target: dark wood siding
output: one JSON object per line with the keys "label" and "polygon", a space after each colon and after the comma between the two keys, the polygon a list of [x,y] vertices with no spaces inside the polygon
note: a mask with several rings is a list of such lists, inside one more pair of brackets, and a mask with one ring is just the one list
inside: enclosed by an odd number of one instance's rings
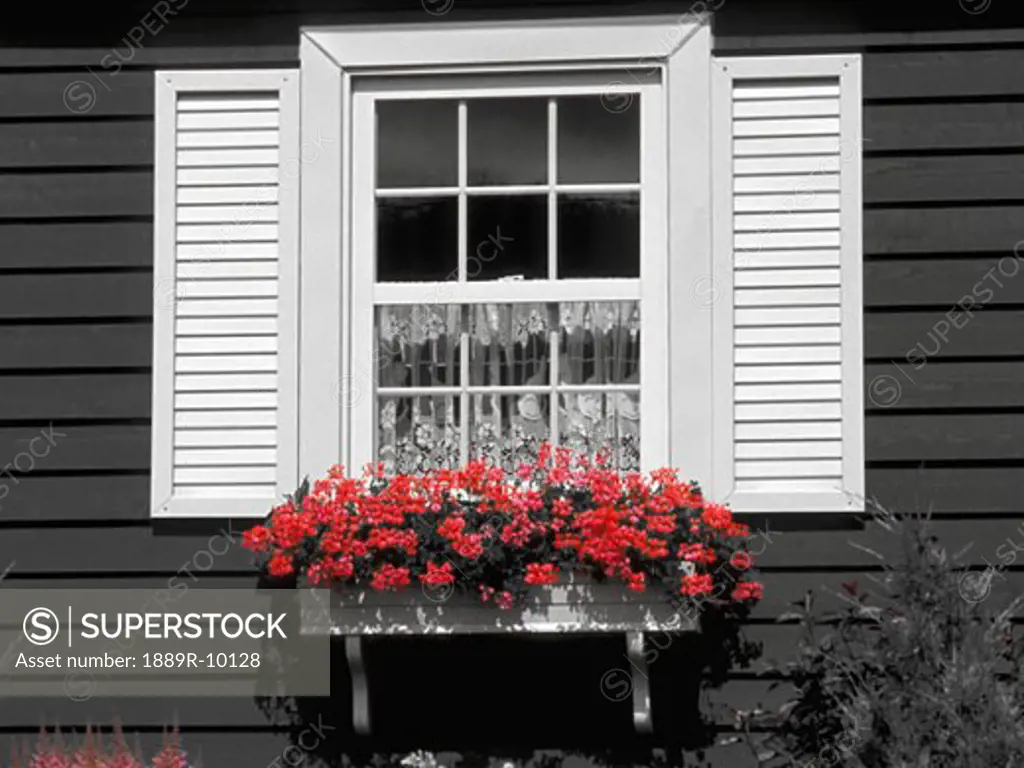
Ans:
{"label": "dark wood siding", "polygon": [[[693,3],[473,2],[458,1],[445,20],[425,16],[418,1],[293,2],[264,0],[243,5],[195,0],[116,72],[100,63],[152,6],[149,2],[110,3],[103,12],[68,11],[3,33],[0,39],[0,392],[0,466],[13,459],[44,426],[64,433],[48,456],[5,482],[10,490],[0,501],[0,570],[12,566],[5,586],[164,586],[219,534],[217,525],[207,528],[153,527],[148,518],[152,257],[152,71],[157,68],[296,66],[300,25],[352,21],[420,21],[686,11]],[[942,538],[969,551],[976,565],[995,560],[996,546],[1017,532],[1024,465],[1024,276],[1004,277],[997,270],[1024,235],[1024,23],[1021,9],[994,2],[984,14],[969,15],[953,1],[921,18],[890,3],[818,2],[811,20],[807,2],[726,0],[713,20],[719,55],[864,51],[866,385],[878,376],[895,376],[902,394],[893,406],[867,405],[868,492],[901,509],[934,510]],[[262,766],[272,761],[288,741],[248,700],[108,701],[80,705],[69,701],[0,699],[0,737],[32,734],[44,720],[79,727],[120,714],[127,728],[154,738],[175,715],[205,765]],[[772,657],[782,656],[794,646],[793,630],[772,620],[810,588],[827,595],[845,581],[877,570],[877,561],[849,541],[887,549],[887,537],[846,519],[780,518],[768,521],[774,537],[763,557],[767,596],[750,628]],[[962,328],[953,328],[920,371],[905,360],[918,343],[932,349],[947,312],[994,268],[1004,283]],[[740,673],[713,698],[724,729],[729,708],[779,700],[749,673]],[[235,545],[199,577],[203,586],[252,584],[251,560]],[[62,95],[77,80],[95,88],[95,105],[85,112],[67,108]],[[421,665],[403,669],[415,691],[436,680]],[[994,589],[1020,592],[1024,571],[1011,567]],[[746,765],[742,748],[717,751],[715,765]],[[600,647],[593,665],[615,663],[616,650]],[[400,681],[389,683],[389,695],[403,696]]]}

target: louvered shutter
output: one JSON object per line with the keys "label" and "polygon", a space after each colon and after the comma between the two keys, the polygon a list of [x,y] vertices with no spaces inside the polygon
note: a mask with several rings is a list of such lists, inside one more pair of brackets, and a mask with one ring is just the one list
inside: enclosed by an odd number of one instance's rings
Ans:
{"label": "louvered shutter", "polygon": [[154,517],[259,517],[296,486],[297,458],[298,177],[300,172],[298,71],[295,70],[156,72],[154,325],[152,507]]}
{"label": "louvered shutter", "polygon": [[713,323],[713,490],[739,512],[856,510],[863,508],[864,483],[862,337],[861,136],[860,61],[858,55],[717,59],[713,71],[714,274],[717,292]]}

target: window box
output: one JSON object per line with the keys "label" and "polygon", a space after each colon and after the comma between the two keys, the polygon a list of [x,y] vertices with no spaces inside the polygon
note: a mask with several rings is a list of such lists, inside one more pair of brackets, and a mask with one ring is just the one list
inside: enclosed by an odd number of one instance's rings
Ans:
{"label": "window box", "polygon": [[[396,593],[361,590],[342,586],[316,591],[314,600],[303,610],[302,633],[313,635],[329,634],[343,638],[352,682],[353,725],[358,734],[370,734],[369,687],[363,655],[363,639],[368,636],[407,635],[469,635],[510,633],[561,634],[623,633],[631,680],[628,687],[615,689],[630,692],[634,727],[639,733],[648,734],[653,730],[648,668],[645,653],[645,632],[680,633],[698,631],[697,605],[672,606],[666,595],[653,591],[638,593],[629,591],[624,584],[597,583],[586,577],[575,577],[564,583],[536,587],[522,608],[501,612],[468,594],[454,594],[449,590],[427,588]],[[601,680],[602,690],[614,681]],[[625,681],[615,681],[617,687]]]}

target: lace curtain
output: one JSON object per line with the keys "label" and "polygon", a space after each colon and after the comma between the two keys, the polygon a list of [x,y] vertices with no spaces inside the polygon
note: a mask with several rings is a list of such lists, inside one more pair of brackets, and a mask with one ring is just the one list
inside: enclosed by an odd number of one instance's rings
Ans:
{"label": "lace curtain", "polygon": [[[471,456],[487,455],[511,467],[534,454],[538,445],[550,437],[551,392],[501,393],[502,387],[550,387],[553,354],[557,354],[558,383],[576,385],[639,384],[639,314],[636,302],[578,302],[558,305],[528,304],[453,306],[390,306],[377,308],[378,387],[386,388],[460,387],[465,374],[470,386],[494,388],[499,391],[471,395],[467,424],[463,422],[458,394],[382,395],[378,400],[380,458],[400,472],[459,464],[461,430],[467,427]],[[559,412],[559,443],[588,453],[609,448],[614,460],[626,469],[636,468],[639,460],[639,394],[634,392],[562,392],[557,393]],[[468,370],[459,368],[463,330],[469,343]],[[552,330],[557,330],[557,350],[552,349]]]}

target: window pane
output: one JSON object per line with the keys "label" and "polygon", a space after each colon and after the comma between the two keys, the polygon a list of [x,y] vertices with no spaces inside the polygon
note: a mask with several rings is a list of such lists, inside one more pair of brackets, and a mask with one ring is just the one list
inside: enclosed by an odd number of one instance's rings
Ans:
{"label": "window pane", "polygon": [[469,378],[470,386],[539,386],[549,384],[549,333],[548,310],[545,304],[490,305],[469,306],[470,365]]}
{"label": "window pane", "polygon": [[640,234],[639,193],[591,195],[558,194],[558,275],[562,278],[640,277]]}
{"label": "window pane", "polygon": [[600,96],[567,97],[558,100],[558,184],[607,183],[639,183],[640,118],[639,96],[635,95],[623,111],[611,111],[606,105],[616,108],[626,103],[617,101],[609,102]]}
{"label": "window pane", "polygon": [[633,301],[618,302],[582,302],[562,303],[559,308],[559,379],[560,383],[577,385],[594,384],[639,384],[640,324],[639,302]]}
{"label": "window pane", "polygon": [[559,444],[592,456],[602,450],[607,452],[613,466],[623,471],[638,471],[640,464],[640,423],[639,394],[635,393],[560,393]]}
{"label": "window pane", "polygon": [[479,99],[469,101],[467,105],[468,155],[468,185],[483,186],[517,184],[546,184],[548,180],[547,163],[547,103],[545,99],[510,98],[506,99]]}
{"label": "window pane", "polygon": [[549,440],[550,412],[550,397],[544,394],[510,395],[488,394],[472,396],[470,419],[470,453],[472,458],[489,458],[512,472],[523,462],[533,461],[537,455],[540,444]]}
{"label": "window pane", "polygon": [[382,397],[377,399],[378,435],[377,459],[384,462],[386,471],[406,473],[421,472],[442,467],[454,467],[460,465],[459,395],[399,398]]}
{"label": "window pane", "polygon": [[467,276],[469,280],[490,280],[510,276],[521,276],[525,279],[542,279],[547,277],[548,242],[547,223],[547,195],[484,195],[469,197],[468,202],[468,231]]}
{"label": "window pane", "polygon": [[413,387],[458,386],[460,382],[458,366],[459,362],[459,341],[461,308],[457,306],[422,305],[418,306],[377,306],[375,327],[376,335],[374,353],[376,358],[377,382],[378,387]]}
{"label": "window pane", "polygon": [[442,281],[458,275],[458,199],[453,198],[381,198],[377,200],[377,280],[381,282],[410,281]]}
{"label": "window pane", "polygon": [[452,100],[415,100],[405,101],[379,100],[377,106],[377,188],[400,187],[456,186],[458,182],[458,119],[457,102]]}

